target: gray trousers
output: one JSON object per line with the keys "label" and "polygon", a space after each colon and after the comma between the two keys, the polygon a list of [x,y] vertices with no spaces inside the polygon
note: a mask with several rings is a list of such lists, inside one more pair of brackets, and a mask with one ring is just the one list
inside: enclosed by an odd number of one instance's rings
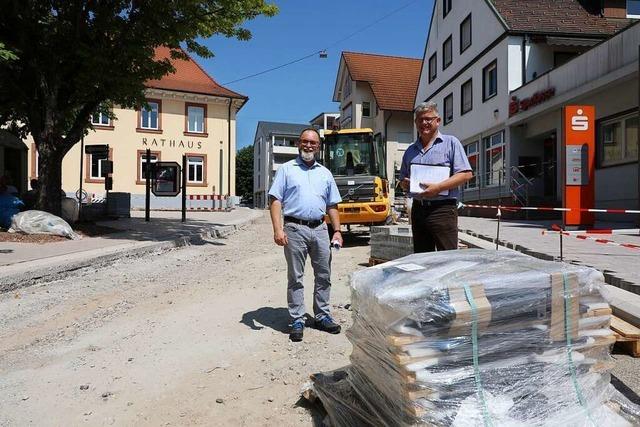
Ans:
{"label": "gray trousers", "polygon": [[285,223],[284,230],[289,243],[284,247],[284,252],[287,263],[288,273],[288,280],[287,297],[289,313],[293,321],[303,318],[305,314],[303,279],[305,264],[308,254],[310,257],[315,277],[314,284],[314,302],[313,306],[314,316],[318,320],[326,315],[330,315],[330,307],[329,302],[330,294],[331,254],[329,237],[326,222],[315,228],[293,223]]}

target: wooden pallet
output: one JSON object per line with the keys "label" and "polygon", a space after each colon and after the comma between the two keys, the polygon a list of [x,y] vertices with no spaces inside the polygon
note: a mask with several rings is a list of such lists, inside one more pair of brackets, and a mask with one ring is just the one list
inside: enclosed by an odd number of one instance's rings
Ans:
{"label": "wooden pallet", "polygon": [[[369,266],[373,266],[384,263],[390,261],[385,259],[370,257],[369,260]],[[458,249],[469,249],[469,248],[466,244],[459,242],[458,245]]]}
{"label": "wooden pallet", "polygon": [[377,258],[371,257],[369,259],[369,266],[373,266],[384,263],[389,261],[389,260]]}
{"label": "wooden pallet", "polygon": [[615,316],[611,316],[611,324],[610,328],[614,331],[616,339],[616,346],[623,349],[634,357],[640,357],[640,328],[637,327]]}

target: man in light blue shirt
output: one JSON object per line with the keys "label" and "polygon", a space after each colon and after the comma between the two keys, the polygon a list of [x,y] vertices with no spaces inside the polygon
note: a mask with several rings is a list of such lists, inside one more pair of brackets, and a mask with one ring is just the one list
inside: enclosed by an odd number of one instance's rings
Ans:
{"label": "man in light blue shirt", "polygon": [[288,269],[288,287],[287,296],[289,312],[292,320],[290,335],[291,341],[302,341],[305,323],[304,319],[305,313],[303,279],[307,254],[311,259],[315,277],[314,286],[314,315],[316,328],[335,334],[339,333],[341,328],[331,317],[329,301],[331,284],[330,277],[331,245],[324,217],[328,214],[334,230],[331,241],[341,246],[343,242],[340,230],[340,224],[337,206],[341,199],[336,183],[330,171],[315,161],[315,156],[320,148],[320,135],[315,129],[309,128],[302,131],[298,141],[299,157],[284,164],[278,170],[269,192],[270,202],[270,212],[274,233],[274,240],[277,245],[283,246]]}
{"label": "man in light blue shirt", "polygon": [[472,169],[460,141],[454,136],[441,134],[438,129],[441,121],[435,102],[421,103],[415,110],[415,121],[418,137],[415,143],[408,147],[403,156],[400,173],[401,185],[407,192],[410,187],[411,164],[442,166],[449,168],[449,178],[437,183],[419,183],[424,192],[409,194],[413,199],[411,213],[414,253],[458,249],[457,200],[459,196],[458,188],[473,177]]}

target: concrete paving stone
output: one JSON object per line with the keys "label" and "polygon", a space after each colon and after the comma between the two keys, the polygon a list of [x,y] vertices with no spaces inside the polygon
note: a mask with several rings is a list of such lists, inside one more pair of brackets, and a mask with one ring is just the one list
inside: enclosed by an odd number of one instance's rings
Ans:
{"label": "concrete paving stone", "polygon": [[181,211],[152,211],[150,221],[144,221],[144,211],[131,211],[131,217],[97,223],[120,231],[96,237],[88,237],[78,240],[71,240],[46,244],[33,244],[9,242],[0,242],[0,293],[45,280],[51,280],[64,272],[88,266],[96,266],[129,256],[139,256],[149,253],[166,251],[172,248],[200,242],[208,238],[223,238],[229,236],[241,225],[252,221],[264,215],[264,211],[245,208],[238,208],[229,212],[187,212],[187,222],[181,223]]}
{"label": "concrete paving stone", "polygon": [[[563,246],[563,258],[565,262],[578,264],[592,267],[603,272],[607,283],[624,288],[632,292],[640,292],[640,269],[636,266],[640,258],[640,251],[617,246],[601,244],[591,240],[581,240],[571,236],[562,238]],[[541,259],[560,260],[560,237],[556,235],[543,235],[541,231],[551,229],[551,225],[558,221],[534,221],[501,221],[500,232],[500,241],[509,242],[510,246],[522,252]],[[491,241],[495,240],[497,232],[497,219],[467,217],[459,216],[459,228],[464,232]],[[616,242],[640,244],[640,236],[617,234],[603,237]],[[594,228],[637,228],[633,223],[597,223]]]}

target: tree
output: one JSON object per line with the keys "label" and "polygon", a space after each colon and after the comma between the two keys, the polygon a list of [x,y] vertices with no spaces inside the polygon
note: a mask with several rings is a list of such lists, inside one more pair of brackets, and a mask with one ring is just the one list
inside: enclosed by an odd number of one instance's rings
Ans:
{"label": "tree", "polygon": [[236,194],[240,196],[245,200],[253,200],[253,146],[251,145],[238,150],[236,157]]}
{"label": "tree", "polygon": [[17,56],[12,52],[6,49],[3,43],[0,42],[0,60],[8,61],[9,60],[13,60],[17,59]]}
{"label": "tree", "polygon": [[203,57],[213,56],[212,52],[197,40],[218,34],[247,41],[252,34],[240,25],[260,15],[273,16],[278,8],[264,0],[39,0],[4,1],[0,23],[0,52],[12,60],[0,60],[0,123],[21,139],[31,133],[39,154],[40,193],[38,203],[40,209],[59,214],[62,162],[65,155],[91,128],[89,117],[96,111],[108,112],[107,106],[114,104],[127,108],[138,108],[144,105],[144,82],[174,71],[169,59],[154,60],[155,47],[164,46],[171,48],[171,58],[186,58],[185,50]]}

